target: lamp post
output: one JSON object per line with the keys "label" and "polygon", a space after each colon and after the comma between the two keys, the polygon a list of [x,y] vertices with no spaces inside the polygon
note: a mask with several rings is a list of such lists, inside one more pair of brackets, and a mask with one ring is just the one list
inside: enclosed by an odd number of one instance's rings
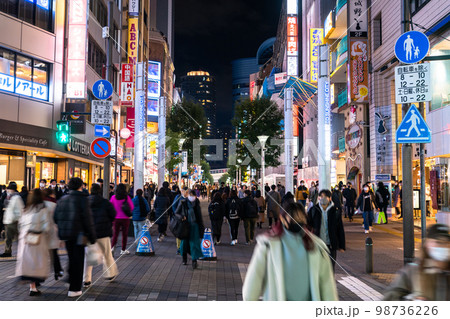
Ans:
{"label": "lamp post", "polygon": [[265,197],[265,186],[264,182],[265,172],[265,144],[269,136],[262,135],[257,137],[260,142],[261,146],[261,164],[262,168],[261,179],[261,188],[263,196]]}
{"label": "lamp post", "polygon": [[[178,180],[179,188],[181,189],[182,186],[181,181],[181,171],[183,163],[184,162],[180,162],[179,165],[178,176]],[[181,138],[178,143],[179,143],[179,151],[181,155],[182,153],[182,147],[186,139],[185,138]]]}

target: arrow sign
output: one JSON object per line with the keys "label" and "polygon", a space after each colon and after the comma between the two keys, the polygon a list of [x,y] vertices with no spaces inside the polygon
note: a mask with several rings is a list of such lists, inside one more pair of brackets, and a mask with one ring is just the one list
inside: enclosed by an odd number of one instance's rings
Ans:
{"label": "arrow sign", "polygon": [[109,126],[97,125],[95,125],[95,136],[99,137],[110,138],[110,130]]}
{"label": "arrow sign", "polygon": [[111,150],[111,146],[110,142],[106,139],[101,137],[96,139],[91,143],[90,149],[92,154],[93,155],[98,158],[104,158],[106,157],[110,154]]}
{"label": "arrow sign", "polygon": [[408,111],[404,117],[396,132],[396,143],[431,143],[431,131],[427,124],[414,104],[413,104]]}

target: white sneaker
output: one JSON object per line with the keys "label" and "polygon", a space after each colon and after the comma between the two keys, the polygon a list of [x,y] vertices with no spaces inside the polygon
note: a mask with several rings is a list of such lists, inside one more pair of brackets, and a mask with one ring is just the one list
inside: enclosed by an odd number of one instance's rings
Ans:
{"label": "white sneaker", "polygon": [[236,244],[235,241],[236,240],[232,240],[231,244],[229,245],[234,246]]}
{"label": "white sneaker", "polygon": [[77,297],[82,295],[82,291],[69,291],[68,293],[68,297]]}
{"label": "white sneaker", "polygon": [[127,250],[123,251],[125,250],[121,250],[120,255],[128,255],[131,253]]}
{"label": "white sneaker", "polygon": [[222,242],[220,241],[218,241],[217,240],[216,245],[218,245]]}
{"label": "white sneaker", "polygon": [[114,251],[115,247],[112,247],[111,249],[111,253],[114,254]]}
{"label": "white sneaker", "polygon": [[369,230],[365,230],[365,233],[368,234],[369,232]]}

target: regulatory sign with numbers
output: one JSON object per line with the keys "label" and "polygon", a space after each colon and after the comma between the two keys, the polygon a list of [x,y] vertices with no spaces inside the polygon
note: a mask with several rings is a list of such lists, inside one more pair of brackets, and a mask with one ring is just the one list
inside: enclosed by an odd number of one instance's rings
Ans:
{"label": "regulatory sign with numbers", "polygon": [[96,124],[112,125],[113,111],[113,103],[112,101],[100,100],[93,100],[91,103],[91,123]]}
{"label": "regulatory sign with numbers", "polygon": [[408,103],[431,101],[432,99],[432,95],[430,83],[430,63],[423,63],[421,64],[413,64],[405,66],[400,66],[395,68],[395,99],[397,104]]}

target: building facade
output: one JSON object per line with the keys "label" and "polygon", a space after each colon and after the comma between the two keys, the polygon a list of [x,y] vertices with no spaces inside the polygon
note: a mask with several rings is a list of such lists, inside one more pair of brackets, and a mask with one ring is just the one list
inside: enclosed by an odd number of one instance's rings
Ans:
{"label": "building facade", "polygon": [[250,74],[256,73],[259,69],[259,65],[257,63],[256,58],[243,58],[241,59],[237,59],[232,61],[232,85],[233,105],[233,109],[239,101],[249,98],[250,88]]}

